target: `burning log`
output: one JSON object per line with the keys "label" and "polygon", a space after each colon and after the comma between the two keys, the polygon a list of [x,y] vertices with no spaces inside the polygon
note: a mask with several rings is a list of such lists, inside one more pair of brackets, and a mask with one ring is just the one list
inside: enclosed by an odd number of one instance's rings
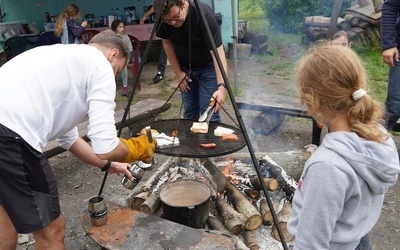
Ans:
{"label": "burning log", "polygon": [[[263,178],[264,183],[268,191],[274,191],[278,190],[279,186],[279,184],[277,180],[273,178]],[[250,178],[250,181],[254,189],[261,190],[263,189],[262,185],[258,176],[254,176]]]}
{"label": "burning log", "polygon": [[257,250],[259,249],[259,245],[256,241],[253,231],[246,230],[243,236],[244,238],[245,243],[247,247],[251,250]]}
{"label": "burning log", "polygon": [[204,168],[206,168],[212,177],[212,179],[216,187],[217,194],[218,193],[224,193],[225,189],[226,189],[226,185],[229,181],[227,177],[207,158],[206,158],[204,159],[203,160],[203,164]]}
{"label": "burning log", "polygon": [[154,191],[140,206],[140,211],[147,214],[153,214],[157,212],[160,208],[161,206],[161,202],[158,191]]}
{"label": "burning log", "polygon": [[259,199],[260,195],[260,191],[256,189],[246,188],[248,189],[244,189],[244,191],[243,191],[246,195],[252,199]]}
{"label": "burning log", "polygon": [[248,230],[254,230],[260,227],[262,223],[262,219],[261,215],[258,211],[253,205],[246,197],[243,193],[238,190],[231,182],[227,182],[226,189],[226,195],[228,199],[232,204],[235,209],[245,217],[246,223],[245,228]]}
{"label": "burning log", "polygon": [[217,211],[223,219],[223,223],[225,226],[232,234],[237,235],[242,234],[244,230],[246,221],[243,215],[234,210],[220,195],[218,195],[215,202]]}
{"label": "burning log", "polygon": [[267,155],[263,156],[259,161],[260,168],[264,175],[265,176],[269,178],[274,178],[278,180],[279,185],[286,194],[287,199],[290,201],[292,200],[294,193],[297,187],[297,183],[294,179],[294,178],[288,175],[287,174],[285,170],[274,161]]}
{"label": "burning log", "polygon": [[160,176],[168,169],[175,160],[171,157],[163,163],[157,170],[141,187],[138,191],[132,194],[129,203],[129,207],[136,210],[140,210],[140,207],[143,202],[150,196],[150,192],[153,186],[154,187],[158,181]]}
{"label": "burning log", "polygon": [[[283,205],[282,209],[277,213],[278,222],[281,228],[284,239],[287,243],[293,240],[293,236],[289,234],[289,233],[287,229],[287,223],[290,218],[292,214],[292,203],[290,202],[285,202]],[[272,234],[273,236],[276,240],[280,241],[280,239],[276,225],[275,223],[272,228]]]}
{"label": "burning log", "polygon": [[[260,212],[262,216],[264,226],[265,225],[271,225],[273,222],[273,217],[271,211],[265,198],[264,198],[260,200]],[[274,211],[278,210],[277,209],[277,207],[276,203],[273,203]]]}

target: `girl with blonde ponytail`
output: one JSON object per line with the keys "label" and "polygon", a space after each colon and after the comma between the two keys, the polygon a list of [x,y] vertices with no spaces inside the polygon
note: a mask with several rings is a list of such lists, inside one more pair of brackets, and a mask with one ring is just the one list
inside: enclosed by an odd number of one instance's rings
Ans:
{"label": "girl with blonde ponytail", "polygon": [[360,59],[355,52],[348,47],[326,44],[314,48],[299,61],[296,77],[296,86],[301,102],[307,106],[307,112],[318,122],[328,127],[329,133],[325,135],[317,151],[311,155],[305,166],[293,199],[293,213],[288,225],[289,232],[295,237],[294,249],[351,249],[364,250],[371,249],[368,234],[378,220],[386,191],[395,184],[400,170],[398,153],[394,142],[388,133],[380,123],[383,113],[382,105],[373,99],[366,91],[366,74]]}
{"label": "girl with blonde ponytail", "polygon": [[55,26],[54,32],[57,37],[61,37],[62,44],[78,44],[78,36],[82,34],[87,25],[87,21],[83,21],[80,26],[75,26],[75,21],[80,20],[80,11],[78,7],[74,4],[69,4],[66,8],[63,13],[61,13],[57,19]]}

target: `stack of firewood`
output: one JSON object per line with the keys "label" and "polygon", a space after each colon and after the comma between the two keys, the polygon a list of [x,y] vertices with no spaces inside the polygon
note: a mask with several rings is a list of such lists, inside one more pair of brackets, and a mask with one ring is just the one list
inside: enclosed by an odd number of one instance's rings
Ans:
{"label": "stack of firewood", "polygon": [[277,228],[278,224],[282,230],[283,235],[286,242],[291,242],[292,236],[287,232],[286,224],[291,215],[291,203],[290,201],[297,183],[277,164],[267,156],[260,159],[265,177],[263,181],[268,191],[275,195],[274,202],[272,203],[274,211],[279,211],[276,214],[278,221],[274,223],[272,212],[265,198],[260,193],[262,186],[260,179],[256,176],[244,176],[226,175],[221,172],[219,167],[213,162],[208,159],[198,160],[193,160],[188,164],[184,164],[182,158],[170,158],[160,166],[157,169],[146,181],[142,180],[135,189],[129,200],[129,206],[134,209],[149,214],[160,215],[161,202],[158,193],[158,188],[165,183],[181,178],[198,179],[208,183],[211,188],[211,198],[214,202],[211,211],[212,211],[207,223],[208,228],[221,231],[227,233],[236,238],[239,243],[247,246],[248,249],[256,250],[260,248],[256,238],[253,233],[263,225],[271,227],[271,240],[275,239],[277,244],[279,244],[280,238]]}
{"label": "stack of firewood", "polygon": [[[382,0],[359,0],[352,6],[344,11],[344,16],[337,18],[336,26],[334,31],[342,30],[346,31],[350,40],[357,44],[364,45],[373,45],[375,46],[380,45],[380,21]],[[302,42],[305,44],[323,39],[329,40],[329,29],[331,24],[331,17],[317,16],[306,16],[304,20],[305,35]],[[330,35],[331,35],[335,32],[331,32]]]}

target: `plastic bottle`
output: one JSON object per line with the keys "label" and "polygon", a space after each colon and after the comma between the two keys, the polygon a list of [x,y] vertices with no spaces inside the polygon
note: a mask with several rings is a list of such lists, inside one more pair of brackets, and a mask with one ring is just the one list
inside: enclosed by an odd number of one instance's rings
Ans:
{"label": "plastic bottle", "polygon": [[128,8],[124,8],[124,9],[126,16],[126,25],[132,24],[131,23],[131,18],[130,13]]}
{"label": "plastic bottle", "polygon": [[122,20],[122,14],[119,8],[120,7],[116,7],[115,11],[116,19],[121,20]]}

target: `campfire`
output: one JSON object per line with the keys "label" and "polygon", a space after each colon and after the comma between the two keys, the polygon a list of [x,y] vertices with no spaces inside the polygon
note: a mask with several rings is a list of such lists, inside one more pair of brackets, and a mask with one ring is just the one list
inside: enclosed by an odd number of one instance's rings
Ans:
{"label": "campfire", "polygon": [[[283,249],[278,230],[266,198],[262,190],[262,186],[251,161],[246,162],[239,159],[221,159],[212,158],[194,159],[175,157],[171,157],[155,169],[147,179],[139,182],[129,199],[129,206],[133,209],[163,218],[163,214],[159,192],[166,184],[182,179],[189,179],[204,182],[211,188],[211,199],[209,215],[204,228],[210,230],[217,230],[236,239],[237,249]],[[265,155],[258,160],[263,177],[264,184],[268,191],[269,197],[273,207],[284,238],[287,245],[291,244],[292,238],[287,231],[286,224],[291,214],[291,200],[297,184],[293,178],[286,174],[285,170],[272,160],[269,156]]]}

